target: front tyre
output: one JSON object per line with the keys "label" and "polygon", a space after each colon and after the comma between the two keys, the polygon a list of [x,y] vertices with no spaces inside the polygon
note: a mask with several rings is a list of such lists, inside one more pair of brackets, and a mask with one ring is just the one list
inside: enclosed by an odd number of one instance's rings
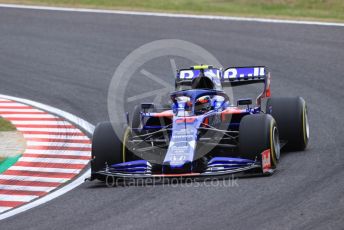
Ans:
{"label": "front tyre", "polygon": [[[105,169],[106,165],[111,166],[109,165],[120,163],[124,161],[126,152],[123,146],[122,141],[126,134],[127,130],[122,124],[116,124],[108,122],[102,122],[97,125],[94,132],[92,139],[92,149],[91,172],[91,179],[98,179],[104,181],[104,177],[96,174],[96,172]],[[114,129],[119,133],[117,135]]]}
{"label": "front tyre", "polygon": [[280,152],[279,133],[277,128],[276,123],[272,116],[265,114],[259,114],[255,115],[248,115],[242,118],[239,129],[239,150],[242,157],[248,159],[262,161],[262,157],[261,154],[266,150],[270,150],[270,160],[271,168],[276,168],[280,157]]}

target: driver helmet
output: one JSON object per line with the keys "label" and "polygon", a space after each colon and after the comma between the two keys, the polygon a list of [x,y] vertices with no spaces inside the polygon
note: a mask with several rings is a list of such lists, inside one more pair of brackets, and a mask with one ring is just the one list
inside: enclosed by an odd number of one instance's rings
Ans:
{"label": "driver helmet", "polygon": [[206,95],[206,96],[199,97],[195,102],[195,114],[198,115],[203,114],[211,110],[212,106],[211,105],[211,100],[210,96]]}

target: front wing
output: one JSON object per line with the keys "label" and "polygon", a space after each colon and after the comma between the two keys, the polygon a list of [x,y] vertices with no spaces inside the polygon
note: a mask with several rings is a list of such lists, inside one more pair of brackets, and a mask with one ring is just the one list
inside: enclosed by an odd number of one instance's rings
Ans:
{"label": "front wing", "polygon": [[105,167],[105,169],[97,172],[92,172],[93,176],[91,177],[97,177],[94,175],[101,175],[101,176],[126,179],[150,179],[173,178],[196,178],[217,177],[221,177],[235,174],[258,175],[271,175],[275,170],[271,168],[270,159],[270,150],[266,150],[261,153],[262,161],[244,159],[240,158],[221,157],[217,157],[213,158],[208,162],[208,166],[204,172],[198,173],[193,172],[191,173],[172,173],[168,174],[162,173],[152,173],[152,165],[148,161],[142,160],[135,161],[116,164],[109,166]]}

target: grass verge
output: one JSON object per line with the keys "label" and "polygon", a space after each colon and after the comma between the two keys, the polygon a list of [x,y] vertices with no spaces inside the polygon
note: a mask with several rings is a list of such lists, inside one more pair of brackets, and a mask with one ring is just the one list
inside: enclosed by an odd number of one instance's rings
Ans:
{"label": "grass verge", "polygon": [[5,131],[15,131],[16,129],[10,122],[1,117],[0,118],[0,132]]}
{"label": "grass verge", "polygon": [[[0,118],[0,132],[5,131],[15,131],[16,129],[10,122],[6,120],[1,117]],[[6,159],[7,158],[4,158],[0,157],[0,163]]]}
{"label": "grass verge", "polygon": [[126,10],[151,11],[180,13],[207,14],[218,15],[237,16],[263,17],[275,18],[330,21],[335,21],[344,22],[344,0],[143,0],[56,0],[0,0],[0,3],[29,4],[40,5],[75,7],[98,8]]}

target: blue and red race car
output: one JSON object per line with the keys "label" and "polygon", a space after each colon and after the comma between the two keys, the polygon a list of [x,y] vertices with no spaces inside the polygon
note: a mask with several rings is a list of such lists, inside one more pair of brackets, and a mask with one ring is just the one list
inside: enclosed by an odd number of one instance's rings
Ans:
{"label": "blue and red race car", "polygon": [[[271,175],[276,168],[280,157],[280,151],[281,147],[293,150],[304,150],[308,144],[309,136],[309,127],[305,100],[300,97],[285,98],[279,97],[271,97],[270,84],[270,74],[265,66],[228,68],[224,70],[210,66],[202,65],[178,71],[175,82],[176,91],[171,93],[171,102],[168,107],[151,104],[140,104],[132,113],[127,115],[127,125],[104,122],[98,124],[94,132],[92,143],[91,179],[98,179],[104,181],[109,177],[126,179],[131,178],[203,177],[208,176],[221,176],[237,173],[251,173],[265,175]],[[224,88],[234,88],[238,86],[261,83],[264,87],[260,95],[254,101],[250,98],[239,99],[234,102],[233,96],[226,93]]]}

